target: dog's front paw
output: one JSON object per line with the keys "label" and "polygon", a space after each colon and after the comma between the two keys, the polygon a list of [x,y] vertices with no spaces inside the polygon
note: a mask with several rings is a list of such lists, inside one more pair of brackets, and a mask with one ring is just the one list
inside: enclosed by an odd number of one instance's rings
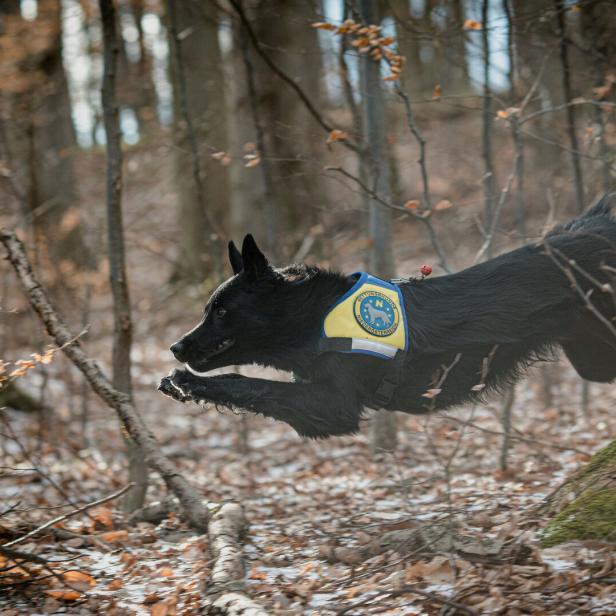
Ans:
{"label": "dog's front paw", "polygon": [[182,389],[173,382],[171,374],[170,376],[164,377],[160,382],[158,386],[158,390],[165,395],[166,395],[177,401],[184,403],[185,402],[191,400],[190,396],[185,393]]}
{"label": "dog's front paw", "polygon": [[186,370],[176,368],[169,373],[168,377],[173,385],[182,389],[186,387],[195,382],[196,378],[193,374]]}

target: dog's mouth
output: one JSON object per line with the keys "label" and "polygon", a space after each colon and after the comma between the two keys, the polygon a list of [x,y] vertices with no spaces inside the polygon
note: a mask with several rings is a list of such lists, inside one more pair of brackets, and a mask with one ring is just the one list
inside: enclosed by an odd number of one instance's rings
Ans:
{"label": "dog's mouth", "polygon": [[188,362],[185,364],[189,371],[195,373],[199,371],[204,371],[208,369],[207,365],[210,360],[224,352],[234,345],[235,340],[231,338],[225,338],[211,351],[203,358],[196,361]]}

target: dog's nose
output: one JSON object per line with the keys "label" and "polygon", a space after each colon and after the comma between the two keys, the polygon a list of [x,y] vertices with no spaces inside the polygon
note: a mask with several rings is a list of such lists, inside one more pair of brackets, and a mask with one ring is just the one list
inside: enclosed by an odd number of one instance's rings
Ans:
{"label": "dog's nose", "polygon": [[183,353],[185,350],[185,343],[180,340],[176,342],[169,348],[174,355],[179,361],[182,361],[182,357]]}

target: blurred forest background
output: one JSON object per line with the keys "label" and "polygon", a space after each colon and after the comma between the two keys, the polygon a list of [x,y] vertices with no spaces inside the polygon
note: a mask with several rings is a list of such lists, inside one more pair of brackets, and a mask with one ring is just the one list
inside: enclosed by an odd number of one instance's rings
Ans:
{"label": "blurred forest background", "polygon": [[[612,0],[116,0],[113,18],[117,62],[110,110],[117,104],[119,133],[101,100],[106,41],[98,3],[93,0],[0,0],[0,226],[16,230],[26,245],[35,272],[73,333],[113,378],[115,388],[127,393],[174,460],[221,498],[249,485],[219,474],[284,435],[300,459],[311,459],[330,444],[295,443],[288,429],[256,418],[211,415],[175,405],[155,394],[156,383],[172,366],[168,345],[196,323],[208,293],[227,277],[226,242],[252,232],[275,265],[303,260],[346,271],[365,269],[383,277],[417,275],[421,263],[431,264],[437,276],[539,238],[552,224],[567,220],[613,187],[616,165],[616,10]],[[0,264],[0,405],[12,410],[2,413],[0,499],[9,504],[33,498],[32,507],[84,502],[125,484],[121,431],[71,362],[47,349],[49,341],[7,261]],[[511,415],[519,408],[535,409],[535,420],[553,419],[556,427],[586,434],[590,452],[616,429],[603,415],[589,428],[591,413],[601,413],[608,388],[580,383],[567,369],[549,363],[494,405],[492,441],[468,444],[478,460],[480,447],[500,474],[524,464],[516,459]],[[350,456],[396,450],[395,414],[374,421],[371,440],[340,439]],[[130,489],[124,508],[133,510],[143,505],[148,476],[142,453],[129,443],[130,475],[140,489]],[[414,418],[405,418],[395,459],[403,466],[419,452],[404,433],[422,432]],[[200,466],[213,448],[212,474]],[[120,134],[122,155],[112,147]],[[434,438],[452,438],[446,429]]]}

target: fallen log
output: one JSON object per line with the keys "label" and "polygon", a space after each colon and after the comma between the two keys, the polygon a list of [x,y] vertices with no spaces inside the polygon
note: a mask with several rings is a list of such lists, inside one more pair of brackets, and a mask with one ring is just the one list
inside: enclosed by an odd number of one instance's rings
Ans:
{"label": "fallen log", "polygon": [[213,615],[238,616],[267,616],[268,612],[245,594],[245,573],[240,538],[246,528],[246,522],[243,509],[238,503],[225,503],[220,508],[211,518],[208,531],[210,549],[215,559],[211,576],[211,584],[206,590],[208,596],[212,597],[207,613]]}

